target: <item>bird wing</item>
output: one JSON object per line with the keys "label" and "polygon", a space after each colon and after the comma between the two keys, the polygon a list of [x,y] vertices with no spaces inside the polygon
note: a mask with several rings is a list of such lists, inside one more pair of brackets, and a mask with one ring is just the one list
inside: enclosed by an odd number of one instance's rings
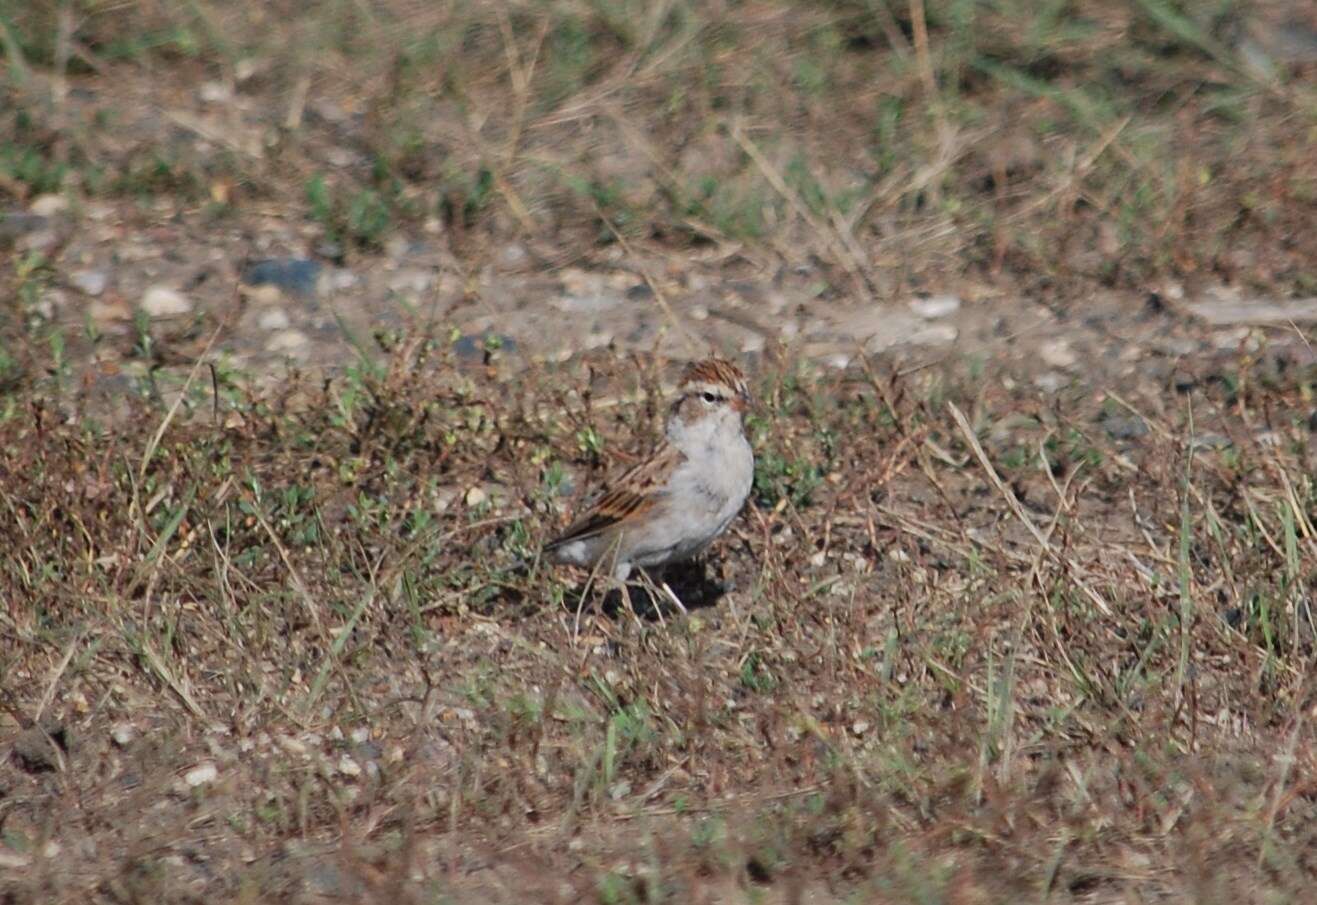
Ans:
{"label": "bird wing", "polygon": [[684,454],[665,441],[650,458],[632,467],[606,486],[590,505],[563,533],[546,544],[545,549],[550,550],[563,544],[601,534],[644,515],[662,502],[668,494],[666,488],[673,471],[685,458]]}

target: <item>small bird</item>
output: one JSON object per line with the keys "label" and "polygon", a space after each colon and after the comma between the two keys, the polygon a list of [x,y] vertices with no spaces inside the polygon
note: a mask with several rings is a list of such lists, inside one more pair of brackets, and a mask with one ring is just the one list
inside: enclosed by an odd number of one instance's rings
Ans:
{"label": "small bird", "polygon": [[751,491],[755,457],[743,429],[742,416],[751,402],[744,375],[733,363],[713,357],[690,363],[683,372],[678,397],[671,407],[664,440],[650,456],[606,485],[582,514],[560,535],[544,546],[545,555],[553,562],[593,568],[599,566],[619,582],[625,582],[634,567],[647,568],[678,562],[697,555],[729,526]]}

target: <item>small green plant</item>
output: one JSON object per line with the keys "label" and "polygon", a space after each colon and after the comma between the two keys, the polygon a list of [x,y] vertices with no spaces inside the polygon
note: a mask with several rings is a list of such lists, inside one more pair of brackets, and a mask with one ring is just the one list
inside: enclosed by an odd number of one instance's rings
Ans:
{"label": "small green plant", "polygon": [[331,241],[350,244],[360,249],[377,250],[382,247],[385,238],[395,227],[400,216],[408,212],[400,193],[400,183],[392,179],[381,179],[382,185],[362,187],[346,195],[335,191],[321,174],[316,174],[307,181],[304,191],[311,218],[320,224]]}
{"label": "small green plant", "polygon": [[63,188],[69,169],[66,163],[52,159],[41,149],[23,144],[7,143],[0,146],[0,175],[6,182],[23,184],[31,194],[57,193]]}
{"label": "small green plant", "polygon": [[741,685],[749,690],[758,694],[770,694],[777,688],[777,680],[773,675],[759,652],[753,651],[744,657],[739,676]]}
{"label": "small green plant", "polygon": [[757,458],[753,487],[754,498],[761,507],[771,508],[784,498],[798,508],[809,505],[811,495],[824,479],[822,469],[816,464],[797,458],[789,459],[776,451],[760,452]]}

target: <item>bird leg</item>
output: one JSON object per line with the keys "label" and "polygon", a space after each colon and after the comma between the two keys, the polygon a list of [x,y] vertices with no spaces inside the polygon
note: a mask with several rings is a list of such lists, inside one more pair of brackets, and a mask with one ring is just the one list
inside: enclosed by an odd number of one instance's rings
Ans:
{"label": "bird leg", "polygon": [[670,601],[674,604],[678,611],[684,616],[689,616],[688,610],[683,603],[671,588],[667,582],[661,582],[661,587]]}

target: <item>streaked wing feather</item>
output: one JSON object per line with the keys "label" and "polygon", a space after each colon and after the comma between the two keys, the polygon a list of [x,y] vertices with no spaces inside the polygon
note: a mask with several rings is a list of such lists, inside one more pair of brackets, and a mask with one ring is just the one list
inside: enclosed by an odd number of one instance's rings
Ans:
{"label": "streaked wing feather", "polygon": [[544,549],[550,550],[563,544],[601,534],[618,525],[647,513],[660,503],[666,495],[664,487],[673,470],[685,456],[679,450],[665,442],[650,458],[632,467],[607,486],[585,511],[560,535],[548,543]]}

